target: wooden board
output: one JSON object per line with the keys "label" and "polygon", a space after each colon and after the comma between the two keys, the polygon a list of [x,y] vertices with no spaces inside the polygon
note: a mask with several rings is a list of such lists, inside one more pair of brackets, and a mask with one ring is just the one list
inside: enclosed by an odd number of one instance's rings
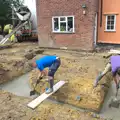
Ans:
{"label": "wooden board", "polygon": [[29,107],[33,109],[35,108],[42,102],[47,98],[57,91],[57,90],[65,84],[65,81],[60,81],[53,86],[54,91],[52,93],[48,94],[44,93],[35,99],[27,105]]}

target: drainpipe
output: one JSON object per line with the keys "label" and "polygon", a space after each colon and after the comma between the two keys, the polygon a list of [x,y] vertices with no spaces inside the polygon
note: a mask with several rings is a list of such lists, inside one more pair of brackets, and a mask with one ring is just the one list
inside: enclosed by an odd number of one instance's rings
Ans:
{"label": "drainpipe", "polygon": [[[99,10],[99,6],[100,0],[98,0],[95,2],[96,6],[96,11],[95,20],[95,24],[94,28],[95,26],[93,35],[94,37],[94,50],[96,48],[98,37],[98,21],[99,17],[98,19]],[[95,32],[96,32],[96,33],[95,34]]]}
{"label": "drainpipe", "polygon": [[100,13],[100,27],[102,27],[102,19],[103,7],[103,0],[101,0],[101,4]]}
{"label": "drainpipe", "polygon": [[98,34],[98,26],[99,20],[99,16],[100,4],[99,6],[100,0],[98,0],[97,7],[98,7],[97,12],[97,31],[96,35],[97,33],[96,38],[96,44],[97,46]]}

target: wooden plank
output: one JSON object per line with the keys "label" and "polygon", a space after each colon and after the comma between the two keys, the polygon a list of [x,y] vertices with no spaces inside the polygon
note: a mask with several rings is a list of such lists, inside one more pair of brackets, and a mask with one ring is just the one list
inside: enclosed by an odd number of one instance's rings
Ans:
{"label": "wooden plank", "polygon": [[42,102],[47,98],[57,91],[57,90],[65,84],[65,81],[60,81],[53,86],[54,91],[52,93],[48,94],[44,93],[35,99],[27,105],[29,107],[33,109],[35,108]]}

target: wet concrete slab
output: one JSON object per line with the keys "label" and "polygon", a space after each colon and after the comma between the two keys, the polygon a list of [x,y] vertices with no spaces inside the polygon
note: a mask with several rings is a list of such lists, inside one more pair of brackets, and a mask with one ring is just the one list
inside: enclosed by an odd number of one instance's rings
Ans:
{"label": "wet concrete slab", "polygon": [[0,35],[0,41],[4,38],[2,37],[4,36]]}
{"label": "wet concrete slab", "polygon": [[[120,106],[119,108],[115,108],[113,107],[109,108],[109,103],[110,103],[112,98],[115,98],[116,89],[114,81],[113,83],[112,81],[111,86],[105,99],[105,103],[104,101],[103,107],[100,114],[101,115],[107,118],[111,118],[113,120],[120,120]],[[119,88],[117,100],[120,100],[120,90]]]}
{"label": "wet concrete slab", "polygon": [[30,98],[34,98],[38,96],[36,95],[30,96],[30,93],[31,89],[29,85],[29,73],[26,74],[13,80],[8,82],[1,85],[0,86],[1,89],[9,92],[14,94],[18,96],[22,96]]}

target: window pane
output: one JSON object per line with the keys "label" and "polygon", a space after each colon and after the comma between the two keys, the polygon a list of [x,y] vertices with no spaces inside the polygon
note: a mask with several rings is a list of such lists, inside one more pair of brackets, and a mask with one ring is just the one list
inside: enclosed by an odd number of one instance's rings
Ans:
{"label": "window pane", "polygon": [[107,26],[107,30],[110,30],[110,26]]}
{"label": "window pane", "polygon": [[114,30],[114,26],[112,24],[111,29],[112,30]]}
{"label": "window pane", "polygon": [[115,16],[111,16],[111,19],[114,20]]}
{"label": "window pane", "polygon": [[66,22],[62,23],[60,23],[60,31],[66,31]]}
{"label": "window pane", "polygon": [[69,32],[73,32],[73,17],[69,17],[67,18],[68,20],[68,30]]}
{"label": "window pane", "polygon": [[107,25],[110,25],[112,23],[109,21],[107,21]]}
{"label": "window pane", "polygon": [[111,25],[114,25],[114,21],[111,21]]}
{"label": "window pane", "polygon": [[58,18],[54,18],[54,31],[58,31],[59,29],[59,25]]}
{"label": "window pane", "polygon": [[68,21],[73,21],[73,17],[68,17],[68,19],[67,17]]}
{"label": "window pane", "polygon": [[61,17],[60,20],[61,21],[65,21],[66,20],[65,17]]}
{"label": "window pane", "polygon": [[110,16],[109,15],[107,19],[110,20]]}

